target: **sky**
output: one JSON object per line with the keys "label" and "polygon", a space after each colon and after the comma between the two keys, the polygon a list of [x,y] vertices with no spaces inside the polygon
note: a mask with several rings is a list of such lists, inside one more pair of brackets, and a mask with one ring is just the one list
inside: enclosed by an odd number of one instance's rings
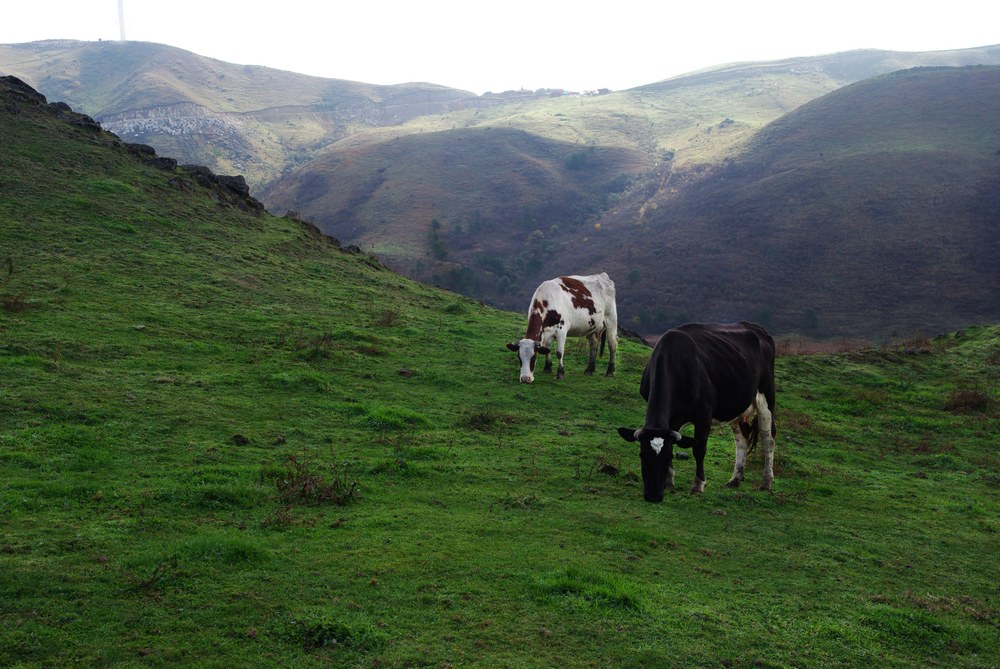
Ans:
{"label": "sky", "polygon": [[[377,84],[427,82],[475,92],[552,88],[581,91],[603,88],[622,90],[725,63],[820,55],[863,48],[909,51],[960,49],[1000,44],[1000,3],[995,0],[904,1],[890,0],[829,0],[823,3],[800,0],[702,0],[698,2],[671,0],[506,0],[497,3],[472,0],[257,0],[122,0],[125,39],[166,44],[230,63],[260,65],[311,75]],[[120,40],[119,0],[6,0],[0,12],[0,45],[48,39]]]}

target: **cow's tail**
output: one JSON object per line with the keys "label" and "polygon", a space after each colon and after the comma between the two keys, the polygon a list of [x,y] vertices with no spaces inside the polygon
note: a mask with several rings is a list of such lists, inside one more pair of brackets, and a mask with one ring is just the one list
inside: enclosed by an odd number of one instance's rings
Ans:
{"label": "cow's tail", "polygon": [[746,455],[749,456],[754,450],[759,440],[760,433],[758,416],[755,414],[749,423],[740,422],[740,429],[743,436],[747,441],[748,445]]}
{"label": "cow's tail", "polygon": [[607,327],[602,332],[600,347],[599,352],[599,357],[603,357],[607,336]]}

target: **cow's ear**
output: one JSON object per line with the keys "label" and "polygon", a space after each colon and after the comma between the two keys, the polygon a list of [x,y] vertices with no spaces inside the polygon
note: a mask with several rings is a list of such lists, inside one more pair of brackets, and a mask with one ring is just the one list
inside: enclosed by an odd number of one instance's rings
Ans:
{"label": "cow's ear", "polygon": [[629,428],[623,427],[619,427],[618,430],[619,435],[626,441],[631,442],[636,442],[636,430]]}
{"label": "cow's ear", "polygon": [[541,354],[543,355],[547,355],[550,353],[551,349],[548,347],[540,345],[536,347],[536,351]]}
{"label": "cow's ear", "polygon": [[684,449],[692,448],[697,443],[695,439],[691,437],[685,435],[681,435],[679,439],[675,443],[681,448],[686,448]]}
{"label": "cow's ear", "polygon": [[519,347],[517,343],[515,342],[511,342],[506,344],[506,348],[513,352],[517,352],[519,351]]}

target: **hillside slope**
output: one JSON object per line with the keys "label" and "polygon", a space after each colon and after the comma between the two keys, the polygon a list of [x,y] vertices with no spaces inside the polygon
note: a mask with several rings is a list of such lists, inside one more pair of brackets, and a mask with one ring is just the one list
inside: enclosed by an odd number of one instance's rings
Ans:
{"label": "hillside slope", "polygon": [[634,271],[632,288],[622,296],[622,310],[635,319],[632,326],[657,329],[686,319],[725,320],[751,316],[785,332],[798,331],[816,335],[889,337],[894,334],[935,333],[973,322],[991,322],[1000,317],[1000,246],[996,244],[1000,223],[1000,114],[1000,67],[909,70],[855,84],[811,102],[765,128],[742,155],[709,176],[677,189],[668,186],[634,199],[602,221],[602,231],[587,244],[566,254],[622,276]]}
{"label": "hillside slope", "polygon": [[298,172],[295,179],[282,180],[274,189],[264,189],[262,197],[274,211],[297,210],[330,235],[373,250],[394,268],[426,282],[441,283],[470,295],[505,295],[503,286],[518,285],[524,277],[535,277],[543,267],[552,272],[547,255],[555,239],[579,234],[587,222],[604,210],[632,184],[632,176],[652,166],[647,153],[618,147],[588,147],[548,140],[521,130],[485,128],[456,130],[405,136],[375,144],[330,148]]}
{"label": "hillside slope", "polygon": [[[546,375],[523,387],[504,343],[522,331],[523,318],[400,278],[367,255],[345,253],[305,224],[239,207],[185,169],[156,169],[84,118],[0,79],[0,502],[0,665],[33,668],[110,666],[317,667],[861,666],[974,668],[1000,665],[997,643],[998,432],[1000,327],[973,328],[908,349],[778,358],[777,494],[723,488],[733,464],[731,439],[720,433],[710,440],[704,496],[674,495],[658,506],[640,500],[637,454],[613,432],[644,415],[637,384],[649,349],[624,341],[616,378],[583,376],[584,350],[569,349],[565,383]],[[748,484],[759,480],[759,455],[748,464]],[[677,463],[679,479],[693,476],[691,462]]]}

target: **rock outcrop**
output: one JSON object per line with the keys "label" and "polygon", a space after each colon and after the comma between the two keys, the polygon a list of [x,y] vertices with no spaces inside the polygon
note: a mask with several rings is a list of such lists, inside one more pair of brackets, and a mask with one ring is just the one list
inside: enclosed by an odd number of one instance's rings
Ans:
{"label": "rock outcrop", "polygon": [[184,165],[179,167],[176,159],[157,156],[155,148],[145,144],[124,142],[116,135],[102,128],[101,124],[88,116],[74,111],[64,102],[48,103],[46,97],[15,76],[2,76],[0,80],[0,96],[3,112],[19,116],[25,106],[33,107],[71,125],[81,128],[88,132],[103,135],[110,145],[124,152],[142,163],[175,175],[169,182],[188,191],[188,179],[209,190],[221,204],[252,213],[264,212],[263,204],[250,195],[250,189],[244,176],[215,175],[208,167],[196,165]]}

